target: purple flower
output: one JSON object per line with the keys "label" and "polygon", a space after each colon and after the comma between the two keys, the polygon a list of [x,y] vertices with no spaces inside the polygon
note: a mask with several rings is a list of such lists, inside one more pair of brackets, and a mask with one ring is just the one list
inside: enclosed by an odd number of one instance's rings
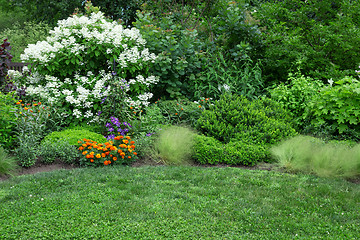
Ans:
{"label": "purple flower", "polygon": [[107,123],[105,126],[109,128],[112,127],[111,123]]}
{"label": "purple flower", "polygon": [[102,100],[101,104],[103,104],[107,98],[108,97],[104,97]]}
{"label": "purple flower", "polygon": [[150,136],[156,133],[147,133],[146,136]]}
{"label": "purple flower", "polygon": [[103,111],[98,111],[97,115],[100,116],[102,112]]}
{"label": "purple flower", "polygon": [[112,134],[110,135],[109,135],[106,137],[108,141],[109,140],[114,139],[116,137],[114,136],[116,135]]}
{"label": "purple flower", "polygon": [[113,132],[114,130],[115,129],[111,127],[109,128],[108,129],[109,132]]}

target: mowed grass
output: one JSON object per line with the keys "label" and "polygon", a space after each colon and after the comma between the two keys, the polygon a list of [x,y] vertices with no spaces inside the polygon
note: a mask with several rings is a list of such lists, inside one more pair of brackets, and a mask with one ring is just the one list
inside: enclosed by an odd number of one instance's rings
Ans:
{"label": "mowed grass", "polygon": [[65,170],[15,177],[0,183],[0,239],[360,239],[360,185],[341,180],[321,178],[309,175],[294,175],[272,171],[250,170],[235,168],[208,168],[188,166],[184,167],[114,167]]}

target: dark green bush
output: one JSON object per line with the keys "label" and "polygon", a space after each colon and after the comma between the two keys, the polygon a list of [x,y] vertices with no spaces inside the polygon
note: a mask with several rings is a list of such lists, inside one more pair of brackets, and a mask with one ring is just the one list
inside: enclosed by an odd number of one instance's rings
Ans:
{"label": "dark green bush", "polygon": [[59,142],[64,141],[68,142],[71,145],[78,145],[78,141],[82,140],[83,138],[90,139],[97,142],[102,143],[107,141],[105,137],[100,134],[92,132],[88,130],[80,130],[69,129],[58,132],[53,132],[45,137],[42,141],[42,143],[46,142],[55,143]]}
{"label": "dark green bush", "polygon": [[133,25],[139,29],[142,36],[147,42],[146,45],[150,52],[155,53],[158,57],[155,64],[151,69],[153,75],[160,77],[160,82],[155,85],[152,91],[155,98],[164,97],[169,97],[173,99],[179,97],[184,96],[192,99],[194,95],[194,81],[202,70],[205,58],[203,50],[204,44],[198,37],[197,31],[193,29],[187,29],[177,21],[177,15],[171,13],[164,15],[160,18],[156,18],[152,12],[145,10],[137,13],[137,20]]}
{"label": "dark green bush", "polygon": [[263,161],[267,159],[267,153],[266,149],[263,145],[259,144],[251,144],[240,141],[233,141],[225,144],[216,139],[212,137],[208,137],[203,135],[197,135],[195,138],[194,150],[193,159],[198,162],[202,164],[218,164],[220,163],[232,165],[239,165],[252,166],[259,162]]}
{"label": "dark green bush", "polygon": [[197,135],[194,140],[194,154],[193,156],[194,160],[202,164],[216,164],[221,163],[224,157],[224,147],[223,143],[216,139],[212,137],[208,137],[203,135]]}
{"label": "dark green bush", "polygon": [[302,74],[325,81],[331,78],[337,80],[349,74],[353,74],[353,70],[360,61],[360,55],[358,54],[360,50],[360,18],[359,20],[360,5],[360,1],[330,0],[285,0],[279,1],[272,0],[262,3],[255,16],[259,23],[266,49],[264,56],[264,71],[268,81],[274,82],[285,81],[289,72],[296,72],[299,68]]}
{"label": "dark green bush", "polygon": [[46,141],[41,144],[37,153],[37,155],[39,158],[41,162],[49,164],[49,163],[53,163],[55,160],[59,160],[64,163],[70,164],[74,164],[78,163],[79,158],[80,154],[76,147],[68,142],[64,141],[57,142],[53,143],[48,141]]}
{"label": "dark green bush", "polygon": [[287,137],[297,135],[295,130],[290,122],[290,118],[286,111],[277,103],[269,99],[259,99],[251,101],[241,96],[227,94],[222,96],[220,100],[216,101],[212,107],[208,110],[203,111],[201,117],[199,118],[197,128],[207,136],[211,136],[225,143],[227,143],[234,139],[252,144],[273,144]]}

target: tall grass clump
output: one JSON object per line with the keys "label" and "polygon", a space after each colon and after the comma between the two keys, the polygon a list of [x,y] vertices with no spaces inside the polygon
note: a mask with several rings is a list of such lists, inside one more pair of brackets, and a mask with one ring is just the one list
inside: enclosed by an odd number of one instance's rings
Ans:
{"label": "tall grass clump", "polygon": [[348,142],[330,142],[326,143],[319,139],[308,136],[297,136],[279,144],[271,148],[272,156],[279,162],[281,166],[291,171],[309,173],[324,177],[339,177],[352,178],[360,175],[360,144],[352,144]]}
{"label": "tall grass clump", "polygon": [[0,176],[3,175],[10,175],[16,170],[17,166],[16,158],[8,155],[4,148],[0,146]]}
{"label": "tall grass clump", "polygon": [[185,127],[175,126],[171,126],[166,128],[159,132],[159,136],[154,143],[154,158],[167,165],[185,165],[191,163],[192,148],[194,141],[195,133],[190,129]]}

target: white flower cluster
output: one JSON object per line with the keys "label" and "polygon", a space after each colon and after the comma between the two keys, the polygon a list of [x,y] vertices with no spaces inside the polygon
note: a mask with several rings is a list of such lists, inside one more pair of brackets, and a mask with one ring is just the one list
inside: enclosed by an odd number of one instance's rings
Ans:
{"label": "white flower cluster", "polygon": [[131,98],[130,97],[126,99],[126,101],[129,105],[135,107],[133,108],[138,109],[142,107],[143,106],[147,107],[150,103],[149,101],[152,97],[153,95],[154,94],[146,92],[148,93],[140,94],[141,95],[137,96],[138,100],[134,100]]}
{"label": "white flower cluster", "polygon": [[[88,41],[95,40],[99,44],[111,44],[116,48],[120,47],[126,50],[119,57],[120,59],[125,56],[126,61],[130,61],[135,64],[140,59],[143,61],[152,61],[156,59],[155,55],[150,53],[146,48],[139,52],[138,47],[144,48],[146,42],[142,37],[138,29],[134,28],[128,29],[124,29],[123,26],[114,21],[110,22],[104,16],[102,12],[97,13],[92,13],[91,17],[83,16],[79,17],[75,15],[66,19],[59,21],[57,27],[50,31],[50,35],[47,40],[28,45],[21,57],[22,61],[36,60],[39,62],[46,63],[55,57],[57,52],[64,50],[70,50],[71,53],[79,54],[80,52],[85,53],[86,46],[82,45],[82,41],[77,41],[77,39],[84,39]],[[135,47],[128,49],[127,44],[122,44],[128,42],[131,41],[135,43]],[[107,54],[112,54],[112,49],[107,49]]]}
{"label": "white flower cluster", "polygon": [[74,107],[73,114],[76,118],[80,118],[82,116],[86,118],[90,118],[94,116],[94,111],[92,108],[95,102],[101,102],[101,99],[109,95],[110,89],[106,87],[110,78],[111,78],[111,74],[102,72],[99,78],[93,77],[78,76],[74,77],[76,82],[80,83],[76,87],[75,91],[68,89],[68,88],[73,86],[69,84],[61,82],[58,78],[51,76],[44,76],[47,81],[46,86],[39,85],[35,86],[31,84],[27,89],[27,93],[30,95],[39,97],[43,99],[48,99],[50,104],[54,104],[60,101],[61,96],[65,96],[65,101]]}
{"label": "white flower cluster", "polygon": [[[61,106],[69,106],[72,111],[72,116],[76,118],[87,118],[90,122],[98,118],[95,106],[103,102],[112,93],[108,82],[116,80],[110,72],[113,68],[114,62],[112,59],[115,58],[120,67],[122,72],[126,72],[128,66],[142,66],[155,61],[157,56],[144,47],[146,42],[142,37],[138,29],[134,28],[126,29],[121,25],[114,21],[110,21],[105,18],[103,13],[99,12],[97,13],[92,13],[90,17],[84,16],[73,16],[58,22],[58,26],[53,29],[46,41],[42,41],[35,44],[30,44],[21,56],[22,61],[29,61],[39,65],[50,66],[58,59],[62,59],[73,60],[72,57],[81,54],[80,62],[76,56],[76,59],[80,67],[67,75],[62,79],[58,78],[58,72],[53,74],[50,67],[49,73],[38,74],[44,68],[38,67],[38,71],[34,70],[31,75],[27,79],[26,85],[28,94],[40,97],[42,100],[46,99],[52,104],[57,104]],[[152,95],[151,93],[144,93],[151,84],[155,84],[160,80],[154,76],[149,76],[137,75],[132,72],[133,76],[129,76],[130,80],[124,79],[119,79],[119,85],[123,91],[127,93],[127,98],[126,102],[138,107],[142,106],[147,106]],[[86,63],[87,57],[93,57],[88,53],[94,53],[92,48],[94,44],[106,46],[101,54],[95,51],[95,55],[100,54],[106,57],[107,65],[103,71],[98,74],[98,70],[95,66],[92,70],[91,65]],[[130,91],[133,84],[142,85],[142,94],[136,96]],[[84,66],[89,66],[89,69],[84,70]]]}
{"label": "white flower cluster", "polygon": [[149,87],[152,84],[157,84],[159,80],[159,77],[151,76],[150,76],[146,78],[145,79],[142,75],[138,75],[137,77],[136,75],[136,79],[130,79],[129,82],[130,85],[138,83],[141,84],[145,85]]}

